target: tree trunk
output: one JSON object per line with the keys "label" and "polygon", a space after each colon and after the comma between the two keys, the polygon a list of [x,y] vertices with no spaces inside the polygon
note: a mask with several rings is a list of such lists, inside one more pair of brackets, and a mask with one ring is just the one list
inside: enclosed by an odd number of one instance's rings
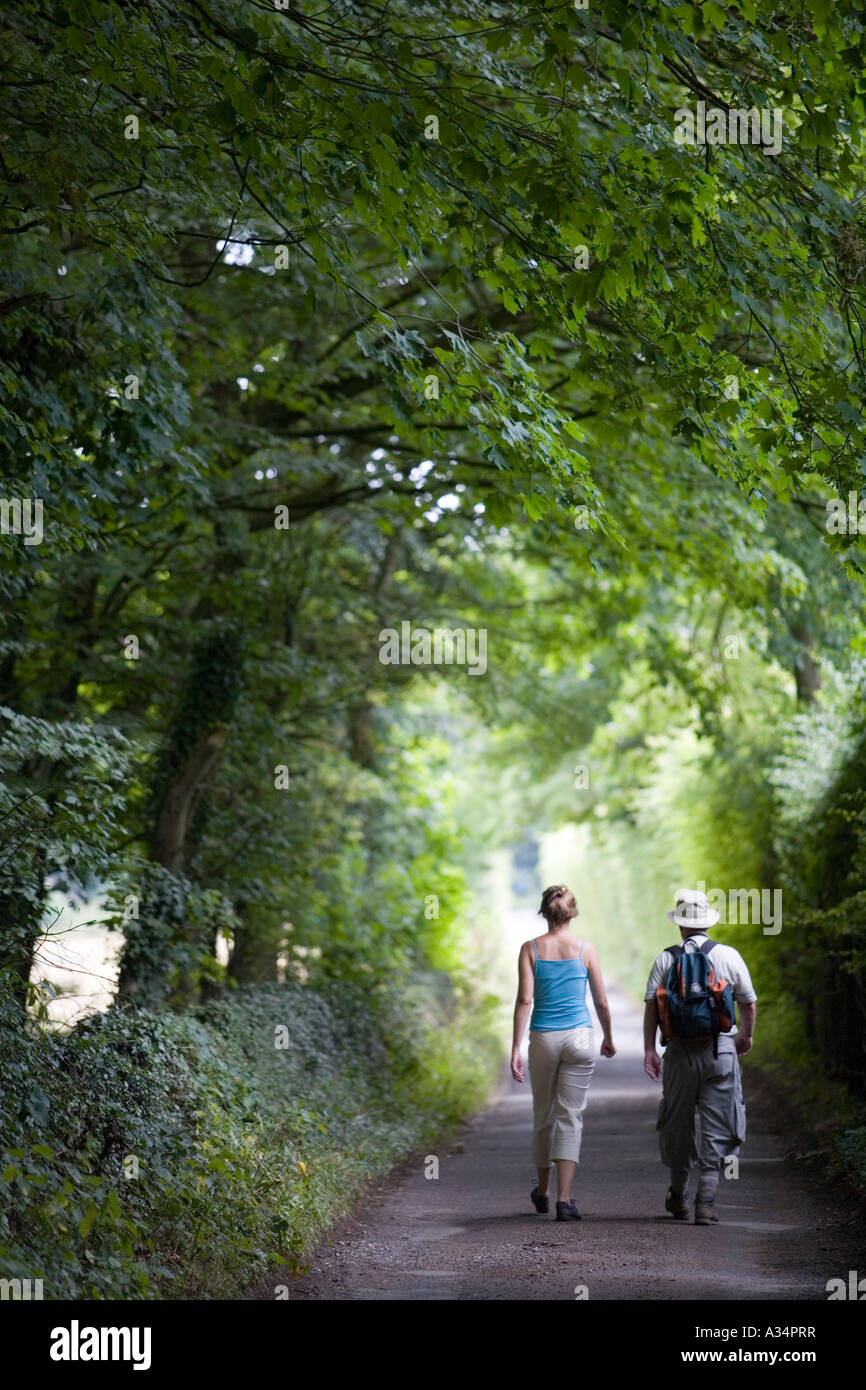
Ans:
{"label": "tree trunk", "polygon": [[187,833],[201,797],[206,779],[219,758],[226,743],[227,735],[225,730],[217,729],[206,735],[200,742],[180,776],[166,791],[161,804],[155,834],[153,859],[175,874],[182,870]]}
{"label": "tree trunk", "polygon": [[[240,633],[233,624],[216,624],[208,628],[196,647],[182,694],[162,747],[152,789],[150,859],[173,875],[181,876],[194,849],[194,823],[209,777],[227,744],[228,730],[242,681],[242,645]],[[185,955],[194,961],[208,950],[208,942],[189,940],[183,910],[177,906],[184,887],[169,883],[169,892],[157,891],[152,901],[142,901],[140,923],[123,951],[118,995],[158,997],[161,977],[173,974],[175,994],[198,990],[198,967],[181,968],[190,977],[177,979],[178,959]],[[150,950],[144,936],[153,942]]]}
{"label": "tree trunk", "polygon": [[371,705],[366,701],[361,701],[349,711],[348,726],[349,752],[353,761],[360,766],[371,769],[374,765],[374,749],[371,716]]}
{"label": "tree trunk", "polygon": [[285,932],[282,926],[266,926],[260,922],[251,922],[245,912],[246,904],[235,904],[239,924],[236,928],[232,953],[227,967],[229,977],[242,984],[257,984],[272,983],[277,980],[277,955]]}
{"label": "tree trunk", "polygon": [[10,985],[13,996],[24,1012],[26,1005],[27,989],[33,962],[33,954],[39,934],[40,911],[22,894],[0,895],[0,968],[10,971]]}
{"label": "tree trunk", "polygon": [[812,656],[813,639],[809,630],[804,625],[792,629],[792,635],[800,645],[800,650],[795,661],[795,673],[797,702],[808,704],[813,703],[821,684],[821,674],[819,665]]}

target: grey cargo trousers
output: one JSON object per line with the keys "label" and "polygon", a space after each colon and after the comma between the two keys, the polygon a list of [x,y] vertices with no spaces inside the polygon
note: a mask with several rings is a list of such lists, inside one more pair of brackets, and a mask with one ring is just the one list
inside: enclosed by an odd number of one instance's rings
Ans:
{"label": "grey cargo trousers", "polygon": [[673,1038],[664,1051],[662,1066],[662,1093],[656,1125],[662,1162],[671,1169],[671,1185],[677,1194],[687,1195],[690,1168],[697,1164],[699,1172],[697,1202],[712,1205],[719,1182],[723,1160],[744,1142],[746,1133],[746,1114],[742,1091],[740,1062],[735,1050],[735,1038],[729,1034],[718,1037],[718,1057],[714,1059],[712,1041],[690,1045]]}

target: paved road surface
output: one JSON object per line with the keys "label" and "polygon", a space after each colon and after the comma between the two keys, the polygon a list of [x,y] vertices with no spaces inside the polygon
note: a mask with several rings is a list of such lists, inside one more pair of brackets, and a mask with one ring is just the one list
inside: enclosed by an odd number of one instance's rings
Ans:
{"label": "paved road surface", "polygon": [[423,1156],[403,1165],[372,1191],[351,1218],[339,1224],[312,1258],[309,1273],[291,1282],[291,1299],[382,1300],[573,1300],[582,1285],[591,1301],[623,1299],[780,1300],[826,1300],[827,1279],[848,1274],[852,1242],[819,1194],[811,1193],[784,1154],[783,1145],[749,1115],[749,1134],[740,1156],[739,1179],[721,1182],[716,1205],[721,1224],[712,1228],[674,1222],[663,1210],[666,1174],[658,1159],[655,1119],[659,1090],[642,1072],[641,1016],[628,1000],[611,990],[617,1057],[598,1060],[585,1117],[583,1148],[574,1193],[583,1221],[560,1223],[535,1213],[527,1197],[535,1175],[530,1161],[531,1105],[529,1082],[518,1085],[504,1069],[496,1099],[463,1127],[453,1144],[439,1152],[439,1180],[425,1179]]}

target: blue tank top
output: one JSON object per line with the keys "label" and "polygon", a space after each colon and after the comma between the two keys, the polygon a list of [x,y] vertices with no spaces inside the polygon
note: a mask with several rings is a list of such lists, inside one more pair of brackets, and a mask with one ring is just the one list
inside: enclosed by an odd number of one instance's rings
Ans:
{"label": "blue tank top", "polygon": [[582,958],[583,942],[577,958],[561,960],[546,960],[538,956],[535,940],[532,941],[535,955],[535,984],[534,1005],[530,1021],[530,1031],[553,1031],[593,1025],[585,999],[588,972]]}

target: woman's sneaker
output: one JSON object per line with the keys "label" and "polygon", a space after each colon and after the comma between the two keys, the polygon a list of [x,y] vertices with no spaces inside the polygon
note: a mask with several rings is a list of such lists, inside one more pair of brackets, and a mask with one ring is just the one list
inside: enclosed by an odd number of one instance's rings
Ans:
{"label": "woman's sneaker", "polygon": [[687,1220],[689,1215],[688,1205],[684,1197],[675,1195],[672,1188],[669,1188],[665,1200],[665,1210],[672,1214],[675,1220]]}
{"label": "woman's sneaker", "polygon": [[556,1221],[578,1220],[582,1219],[580,1214],[573,1200],[567,1202],[557,1201],[556,1206]]}
{"label": "woman's sneaker", "polygon": [[530,1193],[531,1200],[535,1206],[536,1212],[540,1214],[547,1214],[549,1211],[549,1199],[548,1195],[539,1195],[537,1185]]}

